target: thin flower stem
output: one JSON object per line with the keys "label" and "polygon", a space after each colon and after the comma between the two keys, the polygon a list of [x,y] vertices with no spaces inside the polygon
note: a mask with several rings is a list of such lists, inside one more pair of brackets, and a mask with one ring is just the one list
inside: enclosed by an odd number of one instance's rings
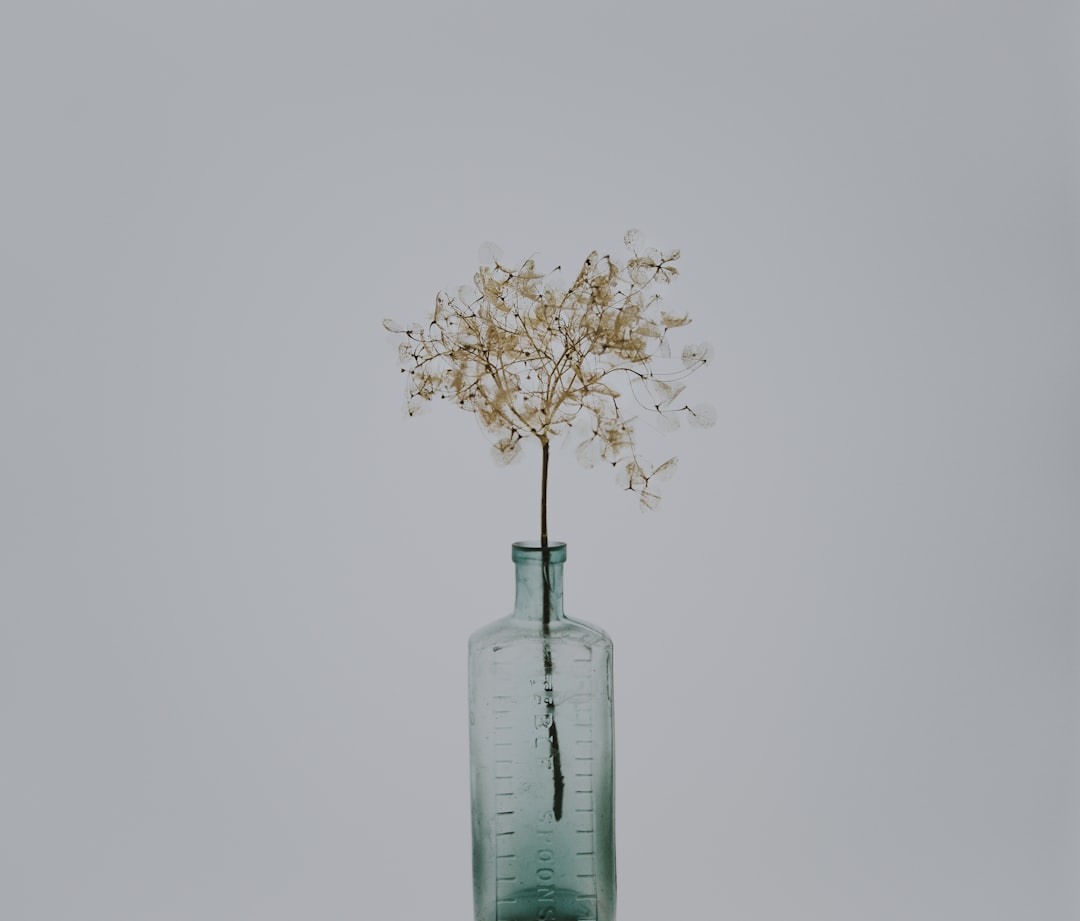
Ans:
{"label": "thin flower stem", "polygon": [[551,615],[551,573],[550,550],[547,523],[547,492],[550,446],[547,440],[541,439],[542,449],[541,482],[541,559],[543,582],[542,632],[544,637],[543,660],[545,686],[551,688],[552,716],[549,738],[553,775],[553,812],[556,822],[562,818],[565,780],[563,776],[554,701],[555,697],[553,673],[554,669],[552,652],[549,640]]}
{"label": "thin flower stem", "polygon": [[[541,541],[541,546],[545,555],[544,562],[546,568],[548,560],[547,494],[550,447],[549,441],[541,438],[542,450],[541,481],[541,515],[540,519]],[[545,603],[544,614],[546,624],[549,613]]]}

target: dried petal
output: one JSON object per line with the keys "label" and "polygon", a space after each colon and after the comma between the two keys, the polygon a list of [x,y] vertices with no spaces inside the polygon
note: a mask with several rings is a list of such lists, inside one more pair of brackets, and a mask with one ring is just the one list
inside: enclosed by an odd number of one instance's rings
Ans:
{"label": "dried petal", "polygon": [[649,384],[649,389],[656,400],[656,409],[667,406],[685,390],[685,385],[677,382],[671,383],[653,379]]}
{"label": "dried petal", "polygon": [[643,490],[648,484],[648,478],[645,473],[647,465],[632,458],[619,468],[618,479],[623,488],[634,491]]}
{"label": "dried petal", "polygon": [[673,475],[678,465],[678,457],[672,457],[655,469],[649,477],[650,481],[656,481],[663,482],[669,480]]}
{"label": "dried petal", "polygon": [[519,458],[521,453],[520,438],[514,433],[511,434],[501,439],[492,446],[492,450],[495,461],[501,466],[509,465]]}
{"label": "dried petal", "polygon": [[591,437],[577,446],[575,452],[578,462],[588,470],[594,467],[601,461],[601,455],[600,444],[597,438]]}
{"label": "dried petal", "polygon": [[678,414],[674,412],[657,411],[653,417],[655,429],[666,434],[677,430],[680,426]]}
{"label": "dried petal", "polygon": [[682,352],[682,361],[685,367],[690,368],[694,368],[707,362],[712,356],[712,347],[707,343],[687,345]]}
{"label": "dried petal", "polygon": [[661,263],[657,268],[657,277],[664,283],[670,283],[679,273],[677,268],[669,263]]}
{"label": "dried petal", "polygon": [[687,407],[689,418],[691,425],[701,428],[705,428],[710,427],[716,423],[717,419],[717,411],[711,404],[699,404],[693,407]]}
{"label": "dried petal", "polygon": [[691,322],[690,317],[684,314],[680,315],[671,314],[665,311],[660,312],[661,321],[666,328],[672,328],[681,327],[687,325]]}
{"label": "dried petal", "polygon": [[647,285],[654,273],[654,268],[647,259],[637,257],[629,261],[628,266],[628,271],[631,281],[637,285]]}
{"label": "dried petal", "polygon": [[661,499],[659,493],[647,489],[640,491],[639,508],[643,512],[656,510],[660,503]]}
{"label": "dried petal", "polygon": [[497,266],[503,263],[504,259],[504,254],[501,248],[493,242],[486,241],[480,245],[478,254],[480,265],[486,265]]}

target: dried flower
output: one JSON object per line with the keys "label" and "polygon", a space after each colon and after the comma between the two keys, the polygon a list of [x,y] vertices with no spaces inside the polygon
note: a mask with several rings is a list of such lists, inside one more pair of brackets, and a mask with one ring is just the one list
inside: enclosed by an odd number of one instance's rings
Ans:
{"label": "dried flower", "polygon": [[687,345],[667,372],[659,366],[671,358],[669,331],[689,324],[689,317],[659,309],[660,295],[650,289],[674,280],[679,252],[642,248],[640,232],[630,230],[624,239],[630,256],[623,262],[592,252],[569,288],[559,284],[558,269],[542,274],[530,258],[513,269],[504,265],[497,248],[489,247],[489,263],[479,267],[471,285],[453,295],[439,294],[427,325],[384,322],[386,329],[404,337],[398,352],[406,377],[410,415],[427,401],[444,398],[473,413],[493,438],[493,454],[501,464],[517,458],[523,439],[537,437],[543,449],[542,533],[546,535],[546,493],[548,449],[551,440],[572,430],[582,435],[575,454],[586,468],[605,462],[615,467],[622,487],[638,494],[642,510],[655,508],[660,499],[655,484],[675,471],[676,457],[652,468],[637,454],[633,417],[626,415],[619,402],[627,395],[656,419],[660,430],[675,430],[683,417],[693,425],[710,425],[716,420],[713,408],[684,403],[682,379],[712,360],[707,344]]}
{"label": "dried flower", "polygon": [[[559,284],[558,269],[542,274],[530,258],[515,268],[506,267],[497,248],[488,246],[488,263],[480,266],[470,287],[463,287],[454,295],[438,294],[430,321],[403,327],[388,319],[383,326],[404,338],[398,351],[405,374],[410,415],[433,398],[452,400],[475,415],[493,438],[492,449],[498,463],[513,462],[526,438],[534,437],[541,443],[541,545],[547,555],[547,485],[551,440],[573,430],[580,438],[575,454],[584,467],[612,464],[622,487],[638,495],[641,509],[655,509],[661,498],[656,485],[672,476],[678,463],[674,456],[654,468],[637,453],[634,416],[627,416],[619,402],[628,395],[665,430],[675,430],[683,417],[696,426],[714,423],[715,410],[683,402],[684,378],[712,360],[708,345],[687,345],[674,360],[667,334],[690,323],[689,317],[659,309],[660,295],[650,289],[674,280],[679,252],[643,248],[640,232],[630,230],[624,239],[630,255],[624,263],[592,252],[569,288]],[[553,783],[552,810],[555,821],[561,820],[565,785],[553,706],[549,738]],[[542,657],[545,679],[552,679],[550,636],[551,601],[550,568],[545,564],[542,631],[545,639]],[[660,370],[663,362],[671,362],[671,371]]]}

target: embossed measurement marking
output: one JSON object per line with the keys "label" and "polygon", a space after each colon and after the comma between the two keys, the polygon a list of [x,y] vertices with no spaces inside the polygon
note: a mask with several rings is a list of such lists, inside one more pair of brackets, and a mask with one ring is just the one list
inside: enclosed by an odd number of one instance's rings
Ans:
{"label": "embossed measurement marking", "polygon": [[[496,921],[547,921],[564,915],[583,921],[596,921],[598,900],[595,870],[595,817],[594,813],[592,663],[590,650],[581,650],[575,659],[559,658],[556,650],[552,671],[531,670],[517,661],[496,664],[495,677],[499,693],[492,696],[494,763],[494,836]],[[557,720],[566,794],[565,808],[559,821],[552,810],[552,790],[554,765],[552,729]]]}

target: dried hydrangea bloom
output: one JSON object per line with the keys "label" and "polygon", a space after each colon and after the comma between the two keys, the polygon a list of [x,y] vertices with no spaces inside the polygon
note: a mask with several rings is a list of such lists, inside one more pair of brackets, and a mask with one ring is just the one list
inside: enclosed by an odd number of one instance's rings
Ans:
{"label": "dried hydrangea bloom", "polygon": [[630,230],[624,239],[630,256],[623,262],[592,252],[569,287],[560,283],[558,270],[541,273],[530,259],[513,268],[504,265],[496,247],[489,249],[489,263],[479,267],[471,285],[453,295],[439,294],[427,325],[401,326],[388,319],[385,328],[404,337],[398,351],[407,380],[409,414],[433,399],[452,400],[475,415],[491,437],[496,460],[507,463],[519,456],[522,440],[534,436],[542,446],[541,531],[546,538],[546,492],[549,445],[554,438],[572,432],[581,439],[575,452],[586,468],[605,462],[615,467],[622,487],[639,495],[642,510],[655,508],[660,499],[656,486],[675,470],[675,457],[653,468],[637,454],[633,416],[628,416],[620,404],[631,398],[635,407],[653,414],[661,431],[675,430],[683,419],[696,426],[713,424],[716,412],[709,406],[688,404],[683,398],[683,379],[712,359],[708,344],[687,344],[674,359],[668,333],[689,324],[689,317],[660,309],[660,294],[651,290],[676,278],[679,252],[643,248],[640,233]]}

